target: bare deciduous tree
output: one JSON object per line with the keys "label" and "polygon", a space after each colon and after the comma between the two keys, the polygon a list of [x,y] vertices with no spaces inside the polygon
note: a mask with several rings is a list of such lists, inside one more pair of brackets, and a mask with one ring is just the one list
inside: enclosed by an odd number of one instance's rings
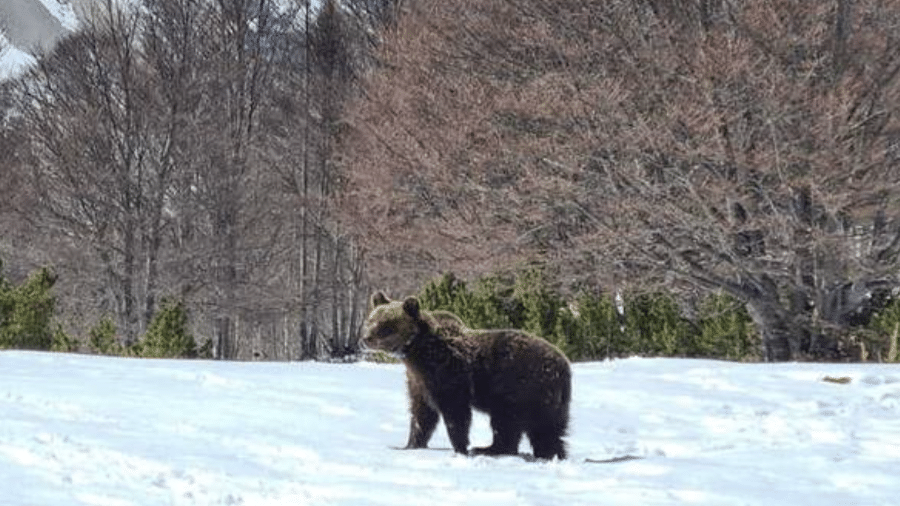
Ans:
{"label": "bare deciduous tree", "polygon": [[393,266],[394,282],[419,280],[443,268],[465,273],[483,272],[526,260],[554,264],[568,282],[593,284],[662,283],[680,289],[723,289],[745,302],[764,338],[764,357],[773,360],[840,354],[828,328],[847,328],[877,289],[896,285],[900,242],[900,175],[896,164],[900,62],[895,54],[900,2],[752,3],[689,1],[676,3],[630,0],[608,2],[491,0],[482,2],[418,2],[400,22],[379,56],[383,68],[367,78],[366,96],[354,106],[344,167],[353,184],[343,203],[377,262]]}
{"label": "bare deciduous tree", "polygon": [[307,1],[241,0],[144,0],[139,7],[110,1],[98,6],[86,28],[62,42],[37,70],[11,85],[16,126],[4,125],[3,134],[21,157],[9,157],[11,181],[26,181],[16,207],[20,217],[29,216],[34,245],[39,243],[61,270],[64,301],[79,297],[84,325],[90,326],[104,315],[114,315],[125,343],[131,343],[144,331],[162,295],[183,297],[194,315],[195,335],[212,338],[217,358],[305,359],[352,351],[365,296],[362,254],[330,210],[331,198],[341,189],[329,164],[344,101],[354,83],[355,66],[363,62],[361,26],[335,2],[313,11]]}
{"label": "bare deciduous tree", "polygon": [[168,132],[160,130],[153,113],[156,109],[154,98],[147,87],[147,74],[136,48],[139,18],[118,8],[113,1],[95,10],[93,22],[81,32],[68,38],[27,78],[21,80],[18,92],[29,155],[24,165],[31,167],[32,188],[38,194],[43,223],[92,251],[102,270],[103,281],[94,288],[118,319],[125,341],[130,344],[145,327],[154,304],[151,294],[157,281],[154,262],[160,248],[159,239],[162,229],[162,198],[172,171],[161,161]]}

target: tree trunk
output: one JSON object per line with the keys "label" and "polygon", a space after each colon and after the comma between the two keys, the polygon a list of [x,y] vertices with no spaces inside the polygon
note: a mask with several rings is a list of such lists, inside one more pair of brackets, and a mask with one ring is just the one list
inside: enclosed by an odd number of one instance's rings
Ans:
{"label": "tree trunk", "polygon": [[308,3],[304,10],[305,58],[304,90],[305,112],[307,119],[304,123],[303,132],[303,159],[301,167],[301,205],[300,209],[301,229],[301,246],[300,250],[301,262],[300,284],[299,291],[301,299],[299,334],[301,354],[301,358],[309,358],[311,349],[310,342],[311,338],[310,334],[308,298],[308,214],[309,192],[309,161],[311,102],[310,75],[312,71],[310,64],[310,7]]}
{"label": "tree trunk", "polygon": [[135,342],[137,338],[137,331],[136,326],[137,320],[134,288],[135,282],[135,234],[133,226],[126,226],[124,241],[123,273],[121,286],[123,301],[122,313],[120,315],[124,328],[123,327],[124,345],[129,346]]}
{"label": "tree trunk", "polygon": [[787,361],[794,360],[797,356],[799,345],[799,329],[790,321],[785,311],[774,301],[764,298],[750,299],[746,305],[749,313],[761,335],[762,345],[762,357],[766,362]]}
{"label": "tree trunk", "polygon": [[806,330],[803,326],[803,318],[796,308],[789,311],[781,304],[777,284],[768,274],[760,276],[746,276],[741,282],[736,283],[720,280],[719,286],[738,299],[743,301],[751,318],[760,334],[761,342],[761,357],[768,362],[795,360],[799,355],[801,338]]}
{"label": "tree trunk", "polygon": [[332,270],[330,283],[331,285],[331,320],[332,325],[331,334],[331,355],[334,357],[342,357],[344,354],[344,347],[342,343],[341,330],[341,326],[339,310],[340,260],[341,262],[341,239],[336,237],[333,243],[333,247]]}
{"label": "tree trunk", "polygon": [[216,319],[216,344],[214,352],[215,358],[222,360],[229,360],[234,358],[235,354],[235,338],[233,330],[232,319],[228,316],[224,316]]}
{"label": "tree trunk", "polygon": [[162,216],[162,212],[164,205],[164,189],[168,179],[168,169],[163,169],[158,180],[152,218],[150,225],[149,236],[147,240],[147,254],[145,278],[145,287],[142,329],[147,330],[153,318],[157,301],[157,286],[159,274],[159,255],[162,244],[162,237],[164,224]]}

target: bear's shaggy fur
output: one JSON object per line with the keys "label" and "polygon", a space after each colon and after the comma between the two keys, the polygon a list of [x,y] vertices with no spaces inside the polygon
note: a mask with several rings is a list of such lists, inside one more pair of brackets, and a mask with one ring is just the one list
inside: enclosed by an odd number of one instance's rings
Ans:
{"label": "bear's shaggy fur", "polygon": [[493,438],[492,446],[472,449],[472,454],[515,455],[523,433],[529,437],[536,459],[566,458],[566,450],[563,438],[567,430],[571,392],[571,371],[568,361],[559,349],[544,340],[516,330],[471,330],[452,313],[436,314],[421,310],[417,299],[411,296],[403,301],[391,301],[379,292],[372,297],[372,310],[366,323],[362,343],[363,347],[401,354],[406,364],[412,416],[408,448],[425,447],[441,415],[455,451],[467,455],[472,407],[490,415]]}
{"label": "bear's shaggy fur", "polygon": [[[406,449],[426,448],[440,418],[440,412],[433,407],[427,388],[423,379],[405,359],[406,366],[407,384],[410,408],[410,425],[409,434]],[[430,311],[430,315],[435,319],[440,330],[445,333],[467,329],[465,325],[455,314],[444,311]]]}
{"label": "bear's shaggy fur", "polygon": [[[406,366],[407,386],[410,409],[409,435],[405,449],[413,449],[426,448],[440,419],[440,413],[431,405],[428,392],[421,378],[404,359]],[[464,330],[469,330],[465,323],[453,312],[437,310],[438,311],[422,311],[434,319],[438,329],[445,333],[458,333]],[[376,292],[370,299],[370,312],[376,307],[391,302],[383,292]]]}

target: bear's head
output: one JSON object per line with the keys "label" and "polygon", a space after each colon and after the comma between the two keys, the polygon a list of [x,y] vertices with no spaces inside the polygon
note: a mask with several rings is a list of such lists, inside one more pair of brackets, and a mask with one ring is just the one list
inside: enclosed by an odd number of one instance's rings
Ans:
{"label": "bear's head", "polygon": [[381,292],[376,292],[371,298],[371,310],[364,326],[363,336],[360,343],[363,349],[379,350],[391,353],[399,353],[407,342],[422,331],[423,324],[426,324],[419,306],[419,301],[414,297],[409,297],[402,301],[391,301]]}

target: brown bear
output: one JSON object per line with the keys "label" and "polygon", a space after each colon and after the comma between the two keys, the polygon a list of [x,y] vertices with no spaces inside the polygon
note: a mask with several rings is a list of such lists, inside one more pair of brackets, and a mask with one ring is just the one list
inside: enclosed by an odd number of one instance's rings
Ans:
{"label": "brown bear", "polygon": [[[404,361],[407,366],[406,372],[408,393],[410,408],[410,422],[409,435],[406,449],[426,448],[440,418],[439,412],[430,404],[428,391],[420,375],[416,374],[408,362]],[[450,311],[423,311],[433,317],[439,329],[446,333],[457,333],[468,328],[460,318]],[[389,301],[381,294],[385,303]]]}
{"label": "brown bear", "polygon": [[[426,448],[440,418],[440,413],[430,405],[429,395],[425,386],[419,375],[415,374],[410,366],[406,363],[407,388],[410,407],[410,419],[408,440],[404,449],[413,449]],[[422,311],[433,317],[438,328],[456,333],[468,328],[464,322],[456,315],[448,311],[437,310],[435,311]],[[369,311],[380,305],[391,302],[384,293],[379,291],[371,297]]]}
{"label": "brown bear", "polygon": [[366,322],[361,344],[364,348],[400,354],[406,364],[412,415],[408,448],[425,447],[441,415],[455,452],[468,454],[471,408],[488,413],[493,434],[493,443],[488,447],[472,449],[472,455],[516,455],[523,432],[528,436],[536,459],[566,458],[564,438],[568,425],[571,390],[571,369],[568,361],[559,349],[542,339],[517,330],[471,330],[451,313],[441,312],[436,315],[420,309],[418,300],[414,297],[392,302],[380,292],[372,296],[372,310]]}

